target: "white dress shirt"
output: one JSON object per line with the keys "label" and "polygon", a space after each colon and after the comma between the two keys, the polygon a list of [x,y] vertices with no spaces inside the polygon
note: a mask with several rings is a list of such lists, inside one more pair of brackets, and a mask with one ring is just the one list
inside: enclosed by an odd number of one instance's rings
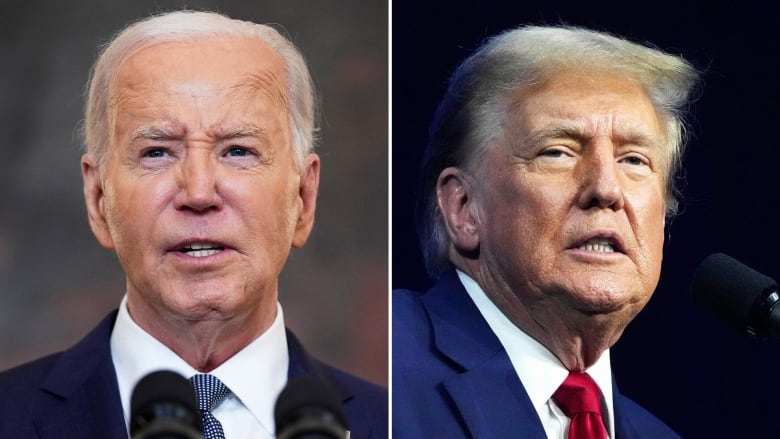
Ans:
{"label": "white dress shirt", "polygon": [[[469,276],[458,270],[459,279],[484,318],[503,346],[541,421],[548,438],[555,439],[567,439],[570,420],[552,400],[552,396],[568,375],[568,371],[563,365],[549,350],[516,326],[505,316],[487,296],[480,286]],[[609,437],[614,437],[614,413],[612,399],[612,382],[608,350],[586,371],[598,385],[605,399],[607,410],[605,414]]]}
{"label": "white dress shirt", "polygon": [[[226,437],[233,439],[252,438],[274,438],[275,427],[273,409],[278,395],[286,384],[289,360],[284,322],[281,306],[277,302],[277,312],[274,321],[269,329],[247,346],[210,373],[220,379],[233,393],[211,412],[222,424]],[[126,423],[129,427],[131,393],[138,381],[146,375],[156,370],[171,370],[188,378],[199,373],[171,350],[138,326],[132,319],[127,309],[127,297],[122,300],[111,337],[111,353],[118,380],[119,390]]]}

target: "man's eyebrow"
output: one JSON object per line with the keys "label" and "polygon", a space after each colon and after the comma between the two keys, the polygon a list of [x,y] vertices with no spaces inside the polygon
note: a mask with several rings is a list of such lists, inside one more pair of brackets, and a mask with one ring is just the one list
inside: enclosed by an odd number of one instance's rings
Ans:
{"label": "man's eyebrow", "polygon": [[[162,128],[150,126],[141,126],[135,130],[131,141],[146,140],[178,140],[186,137],[186,130],[174,128]],[[268,138],[264,129],[254,124],[250,124],[234,128],[227,129],[219,127],[210,130],[213,136],[220,139],[253,138],[264,139]]]}
{"label": "man's eyebrow", "polygon": [[214,135],[218,138],[223,139],[246,138],[252,138],[265,139],[267,136],[264,129],[256,125],[251,124],[229,129],[220,128],[214,129]]}
{"label": "man's eyebrow", "polygon": [[636,130],[631,130],[624,135],[619,138],[623,144],[630,144],[644,147],[653,148],[661,147],[663,142],[659,137],[650,135]]}
{"label": "man's eyebrow", "polygon": [[131,141],[146,140],[172,140],[181,138],[183,135],[182,130],[167,129],[149,126],[141,126],[135,130]]}
{"label": "man's eyebrow", "polygon": [[[573,139],[581,142],[585,142],[590,138],[583,129],[574,125],[559,125],[539,130],[534,132],[523,142],[525,146],[530,146],[539,144],[548,139],[564,138]],[[662,143],[660,139],[655,136],[633,129],[627,129],[616,138],[622,144],[632,144],[647,147],[657,147]]]}
{"label": "man's eyebrow", "polygon": [[525,143],[532,145],[537,144],[545,140],[555,138],[561,138],[584,139],[586,137],[582,130],[570,125],[564,126],[555,126],[535,131],[527,138]]}
{"label": "man's eyebrow", "polygon": [[572,139],[583,143],[587,141],[588,137],[584,132],[584,130],[572,124],[558,124],[534,131],[527,137],[521,141],[519,145],[523,148],[532,148],[550,139]]}

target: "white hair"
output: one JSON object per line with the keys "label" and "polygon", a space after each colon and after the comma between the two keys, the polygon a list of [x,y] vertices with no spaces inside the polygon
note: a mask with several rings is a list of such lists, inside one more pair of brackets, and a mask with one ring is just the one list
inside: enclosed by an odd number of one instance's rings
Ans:
{"label": "white hair", "polygon": [[676,174],[680,170],[686,132],[682,113],[688,103],[699,76],[698,72],[683,58],[601,32],[575,27],[554,27],[524,26],[495,36],[459,65],[449,82],[448,89],[437,111],[430,130],[429,142],[424,156],[417,203],[417,224],[419,240],[428,272],[434,279],[452,267],[448,254],[450,243],[437,202],[436,182],[441,171],[451,166],[469,169],[479,161],[490,144],[504,134],[511,99],[518,91],[541,83],[558,72],[589,73],[609,72],[623,75],[637,82],[646,92],[663,124],[666,153],[665,174],[667,215],[671,217],[677,212]]}
{"label": "white hair", "polygon": [[131,24],[117,34],[101,51],[92,69],[88,83],[83,131],[86,150],[95,156],[99,164],[103,162],[110,138],[109,111],[112,98],[110,94],[121,63],[138,51],[160,43],[186,41],[216,37],[243,37],[256,38],[267,44],[280,55],[285,65],[289,120],[296,163],[301,167],[306,154],[314,149],[315,137],[315,98],[312,80],[303,57],[290,41],[270,26],[235,19],[213,12],[187,11],[176,11],[153,16]]}

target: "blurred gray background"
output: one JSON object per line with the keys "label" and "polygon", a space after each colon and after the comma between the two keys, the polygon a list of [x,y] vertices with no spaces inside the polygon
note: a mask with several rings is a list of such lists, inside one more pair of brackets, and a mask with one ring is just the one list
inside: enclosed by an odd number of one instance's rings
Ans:
{"label": "blurred gray background", "polygon": [[81,190],[79,122],[82,118],[82,90],[98,47],[127,23],[157,12],[183,8],[215,10],[239,19],[280,24],[305,55],[320,93],[322,117],[319,151],[323,161],[316,223],[309,244],[292,254],[282,277],[280,295],[288,327],[294,330],[312,353],[329,362],[383,385],[387,383],[387,215],[387,2],[381,1],[342,0],[324,1],[281,0],[177,1],[83,0],[68,3],[53,0],[0,0],[0,123],[4,137],[0,149],[0,370],[72,345],[118,304],[125,288],[123,275],[114,255],[99,246],[89,231]]}

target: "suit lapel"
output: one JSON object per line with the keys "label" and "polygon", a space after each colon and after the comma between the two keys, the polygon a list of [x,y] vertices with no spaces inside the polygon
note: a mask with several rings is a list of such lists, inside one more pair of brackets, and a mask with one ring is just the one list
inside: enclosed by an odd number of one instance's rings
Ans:
{"label": "suit lapel", "polygon": [[329,384],[338,391],[341,397],[342,403],[345,403],[353,397],[352,393],[347,389],[340,385],[328,375],[319,362],[308,354],[305,350],[302,345],[291,331],[287,330],[286,333],[289,357],[288,378],[290,380],[309,376],[314,377]]}
{"label": "suit lapel", "polygon": [[443,277],[421,300],[430,318],[436,347],[460,368],[460,373],[446,380],[443,385],[451,397],[472,437],[500,438],[505,437],[546,438],[543,427],[503,347],[475,306],[454,273]]}
{"label": "suit lapel", "polygon": [[627,418],[621,414],[619,407],[616,402],[615,407],[615,437],[623,439],[638,439],[639,437],[631,424]]}
{"label": "suit lapel", "polygon": [[613,407],[615,415],[615,437],[622,439],[640,439],[641,436],[637,433],[636,427],[632,424],[625,398],[620,394],[613,376],[612,384],[613,386]]}
{"label": "suit lapel", "polygon": [[87,438],[126,439],[127,435],[116,377],[110,353],[110,336],[117,313],[113,313],[103,320],[100,325],[74,347],[61,354],[44,381],[42,385],[35,404],[35,424],[41,439],[70,437]]}
{"label": "suit lapel", "polygon": [[498,355],[452,379],[445,381],[444,385],[458,408],[459,412],[473,437],[505,438],[546,438],[545,433],[534,408],[513,370],[507,370],[505,359]]}

